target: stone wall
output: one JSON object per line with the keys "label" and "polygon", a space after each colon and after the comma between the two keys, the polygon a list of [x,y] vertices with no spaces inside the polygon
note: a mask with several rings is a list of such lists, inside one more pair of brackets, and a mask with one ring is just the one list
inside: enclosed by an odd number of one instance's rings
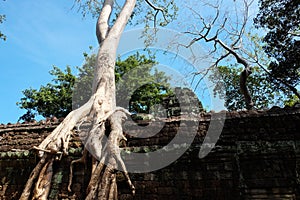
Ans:
{"label": "stone wall", "polygon": [[[197,136],[188,151],[179,159],[167,167],[153,172],[130,174],[136,188],[136,195],[134,199],[146,200],[160,199],[164,200],[169,199],[175,200],[190,199],[300,199],[300,108],[273,109],[265,111],[234,112],[226,113],[226,121],[221,136],[212,152],[202,160],[198,156],[199,150],[208,127],[211,122],[211,113],[202,113]],[[60,122],[52,121],[27,124],[0,125],[0,199],[17,199],[30,173],[38,159],[31,147],[39,144],[42,140]],[[89,177],[89,173],[84,171],[84,167],[79,165],[76,167],[72,194],[67,192],[67,187],[69,175],[69,164],[71,160],[80,157],[81,144],[75,133],[69,151],[71,155],[62,158],[61,162],[55,164],[55,172],[51,192],[49,199],[82,199]],[[157,134],[149,138],[141,139],[129,138],[126,148],[136,151],[145,152],[152,148],[158,148],[166,144],[176,135],[178,127],[182,128],[196,126],[191,121],[175,119],[166,122],[163,129]],[[132,199],[125,181],[122,175],[118,174],[119,199],[123,200]],[[152,122],[154,126],[156,122]]]}

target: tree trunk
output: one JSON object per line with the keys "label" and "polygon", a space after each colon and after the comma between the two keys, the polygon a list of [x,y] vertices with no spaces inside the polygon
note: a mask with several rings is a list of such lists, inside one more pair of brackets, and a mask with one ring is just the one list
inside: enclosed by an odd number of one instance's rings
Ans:
{"label": "tree trunk", "polygon": [[[93,150],[92,156],[93,156],[92,172],[90,182],[88,186],[86,199],[117,199],[117,190],[115,170],[117,166],[121,168],[133,193],[135,191],[120,155],[119,146],[119,141],[124,139],[122,128],[122,121],[128,113],[125,109],[116,107],[115,86],[115,69],[116,53],[121,35],[136,4],[136,0],[126,0],[126,1],[113,26],[109,29],[109,19],[113,9],[113,0],[105,0],[100,14],[97,23],[96,33],[100,47],[98,52],[93,85],[93,94],[88,102],[76,110],[72,111],[56,129],[37,147],[41,159],[31,174],[20,198],[21,200],[34,199],[47,199],[51,186],[51,181],[53,173],[52,169],[52,165],[55,159],[59,161],[62,155],[67,155],[69,139],[72,133],[73,128],[79,123],[83,122],[87,119],[92,119],[92,126],[88,134],[88,144],[86,144],[89,150]],[[110,125],[110,132],[106,145],[102,146],[102,140],[105,136],[105,121],[108,121]],[[83,158],[72,163],[77,162],[85,163],[86,159],[87,153],[84,153]],[[70,179],[70,183],[68,189],[71,190],[72,178]],[[70,178],[72,175],[73,170],[70,170]],[[104,161],[109,164],[106,167]]]}
{"label": "tree trunk", "polygon": [[240,77],[240,90],[243,95],[245,100],[246,108],[249,110],[253,108],[254,104],[254,103],[252,100],[252,98],[247,86],[247,79],[251,73],[252,73],[251,68],[247,61],[232,48],[227,45],[222,41],[218,39],[215,39],[215,41],[219,43],[223,48],[229,52],[229,54],[233,55],[238,63],[242,64],[244,66],[244,70],[241,72]]}
{"label": "tree trunk", "polygon": [[252,100],[252,98],[247,86],[247,79],[251,73],[252,73],[250,68],[248,67],[247,67],[241,72],[240,77],[240,90],[244,97],[246,105],[246,108],[249,110],[253,108],[254,104]]}

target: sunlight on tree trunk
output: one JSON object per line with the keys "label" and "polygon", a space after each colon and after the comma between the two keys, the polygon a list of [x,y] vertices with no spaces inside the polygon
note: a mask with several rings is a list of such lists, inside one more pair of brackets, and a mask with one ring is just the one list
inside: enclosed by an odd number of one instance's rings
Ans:
{"label": "sunlight on tree trunk", "polygon": [[[115,86],[115,77],[114,70],[116,58],[116,53],[121,35],[136,4],[136,0],[126,0],[126,1],[113,26],[109,29],[109,18],[113,9],[113,0],[105,0],[102,9],[98,19],[96,32],[100,47],[98,53],[94,79],[93,84],[93,94],[89,101],[81,107],[71,112],[57,128],[36,148],[39,152],[41,159],[32,172],[27,182],[20,198],[21,200],[32,199],[47,199],[50,189],[53,172],[52,168],[54,160],[60,160],[62,155],[67,155],[69,141],[72,131],[77,124],[85,122],[87,119],[92,120],[92,126],[87,136],[89,148],[94,148],[96,157],[92,158],[92,172],[90,181],[87,190],[86,199],[117,199],[117,189],[115,169],[119,166],[123,171],[123,173],[133,194],[135,193],[135,189],[130,179],[123,161],[118,150],[119,140],[126,139],[123,135],[122,122],[129,112],[125,109],[116,107]],[[74,163],[85,163],[89,151],[85,150],[81,159],[73,161],[70,168],[70,183],[68,189],[71,190]],[[102,147],[102,140],[104,137],[106,120],[110,125],[110,133],[106,144]],[[109,164],[105,167],[104,162]]]}

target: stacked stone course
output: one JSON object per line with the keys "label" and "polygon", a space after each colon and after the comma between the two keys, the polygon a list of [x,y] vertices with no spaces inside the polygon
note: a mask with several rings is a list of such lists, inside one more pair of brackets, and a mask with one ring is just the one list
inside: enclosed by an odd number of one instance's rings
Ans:
{"label": "stacked stone course", "polygon": [[[176,134],[179,127],[183,128],[191,126],[198,126],[198,132],[191,146],[186,153],[173,163],[167,167],[153,172],[137,174],[129,174],[136,187],[136,200],[149,200],[159,199],[163,200],[206,199],[300,199],[300,108],[279,108],[275,107],[266,111],[254,111],[226,112],[226,119],[222,133],[214,149],[209,155],[202,159],[198,157],[199,150],[211,121],[212,113],[202,113],[199,124],[195,124],[186,119],[167,119],[161,131],[150,138],[139,138],[129,137],[126,148],[134,151],[141,152],[153,151],[167,144]],[[31,171],[36,164],[38,159],[32,147],[37,145],[60,123],[57,121],[23,124],[0,125],[0,199],[18,199]],[[89,171],[84,171],[84,167],[80,165],[76,166],[72,193],[67,193],[67,188],[69,173],[69,164],[72,159],[80,157],[82,148],[78,134],[74,133],[69,150],[69,156],[63,157],[60,163],[55,165],[55,172],[49,199],[83,199],[89,175]],[[119,200],[133,199],[124,178],[118,173]],[[156,121],[152,121],[151,125],[155,125]],[[130,123],[124,125],[130,126]]]}

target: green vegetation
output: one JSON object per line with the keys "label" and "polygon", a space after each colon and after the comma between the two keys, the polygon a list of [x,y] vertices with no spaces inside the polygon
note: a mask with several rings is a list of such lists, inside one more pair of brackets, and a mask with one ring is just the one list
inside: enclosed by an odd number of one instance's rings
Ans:
{"label": "green vegetation", "polygon": [[[84,54],[85,62],[81,68],[78,68],[79,72],[78,76],[73,75],[69,66],[63,71],[57,67],[54,67],[50,72],[51,75],[55,77],[52,81],[45,86],[41,86],[39,90],[30,88],[23,91],[24,97],[16,104],[21,108],[27,110],[26,114],[20,117],[20,120],[27,121],[34,119],[36,115],[40,115],[44,117],[52,117],[54,116],[58,118],[64,117],[73,109],[79,107],[88,101],[92,93],[92,82],[94,74],[94,68],[96,61],[96,55],[94,54],[90,55]],[[135,113],[149,113],[151,106],[159,104],[163,101],[164,97],[168,96],[172,92],[168,89],[169,85],[168,82],[169,78],[162,72],[158,72],[154,67],[156,63],[154,60],[138,53],[135,54],[122,61],[119,57],[116,63],[115,73],[115,77],[117,85],[117,105],[124,107]]]}
{"label": "green vegetation", "polygon": [[[240,91],[239,83],[240,79],[240,74],[243,69],[242,67],[222,66],[218,66],[217,68],[219,75],[220,73],[221,78],[213,76],[213,75],[209,78],[215,83],[214,94],[215,96],[219,95],[219,97],[225,100],[225,106],[229,111],[242,109],[245,107],[245,103],[244,98]],[[248,78],[247,83],[252,96],[254,102],[257,109],[262,109],[270,107],[270,105],[276,105],[279,103],[284,101],[285,97],[284,95],[280,94],[275,84],[269,81],[266,76],[259,67],[253,67],[253,73]],[[223,87],[226,90],[223,93]]]}
{"label": "green vegetation", "polygon": [[27,109],[27,113],[20,117],[20,120],[27,121],[33,120],[36,114],[41,115],[44,117],[50,117],[54,116],[59,118],[67,115],[72,109],[72,93],[74,86],[76,78],[72,73],[69,66],[66,67],[65,71],[63,71],[57,67],[54,66],[50,73],[51,75],[55,77],[52,82],[40,87],[40,89],[34,89],[30,88],[23,91],[24,97],[21,98],[20,102],[17,102],[17,105],[22,109]]}
{"label": "green vegetation", "polygon": [[[256,109],[264,109],[269,108],[274,105],[283,106],[287,105],[292,106],[300,100],[300,95],[298,90],[300,81],[300,28],[299,24],[300,18],[300,2],[292,0],[259,0],[259,11],[254,21],[255,28],[263,28],[267,35],[262,37],[249,33],[247,36],[249,40],[256,47],[256,52],[246,56],[252,57],[251,64],[253,73],[247,78],[247,86],[251,94]],[[219,66],[214,69],[219,73],[221,77],[210,76],[210,79],[216,84],[214,90],[214,95],[225,99],[225,105],[228,110],[239,110],[245,108],[245,103],[239,87],[240,75],[242,68],[235,65]],[[258,64],[254,61],[259,57]],[[224,89],[221,87],[221,83],[224,84]],[[225,95],[223,92],[225,88]]]}
{"label": "green vegetation", "polygon": [[279,86],[290,98],[295,100],[300,99],[300,94],[296,87],[300,84],[300,27],[299,23],[300,19],[300,2],[293,0],[260,0],[259,12],[254,20],[255,24],[258,28],[264,28],[267,32],[267,33],[263,40],[265,43],[264,50],[270,58],[271,61],[268,67],[270,72],[269,77],[273,82],[277,82]]}

